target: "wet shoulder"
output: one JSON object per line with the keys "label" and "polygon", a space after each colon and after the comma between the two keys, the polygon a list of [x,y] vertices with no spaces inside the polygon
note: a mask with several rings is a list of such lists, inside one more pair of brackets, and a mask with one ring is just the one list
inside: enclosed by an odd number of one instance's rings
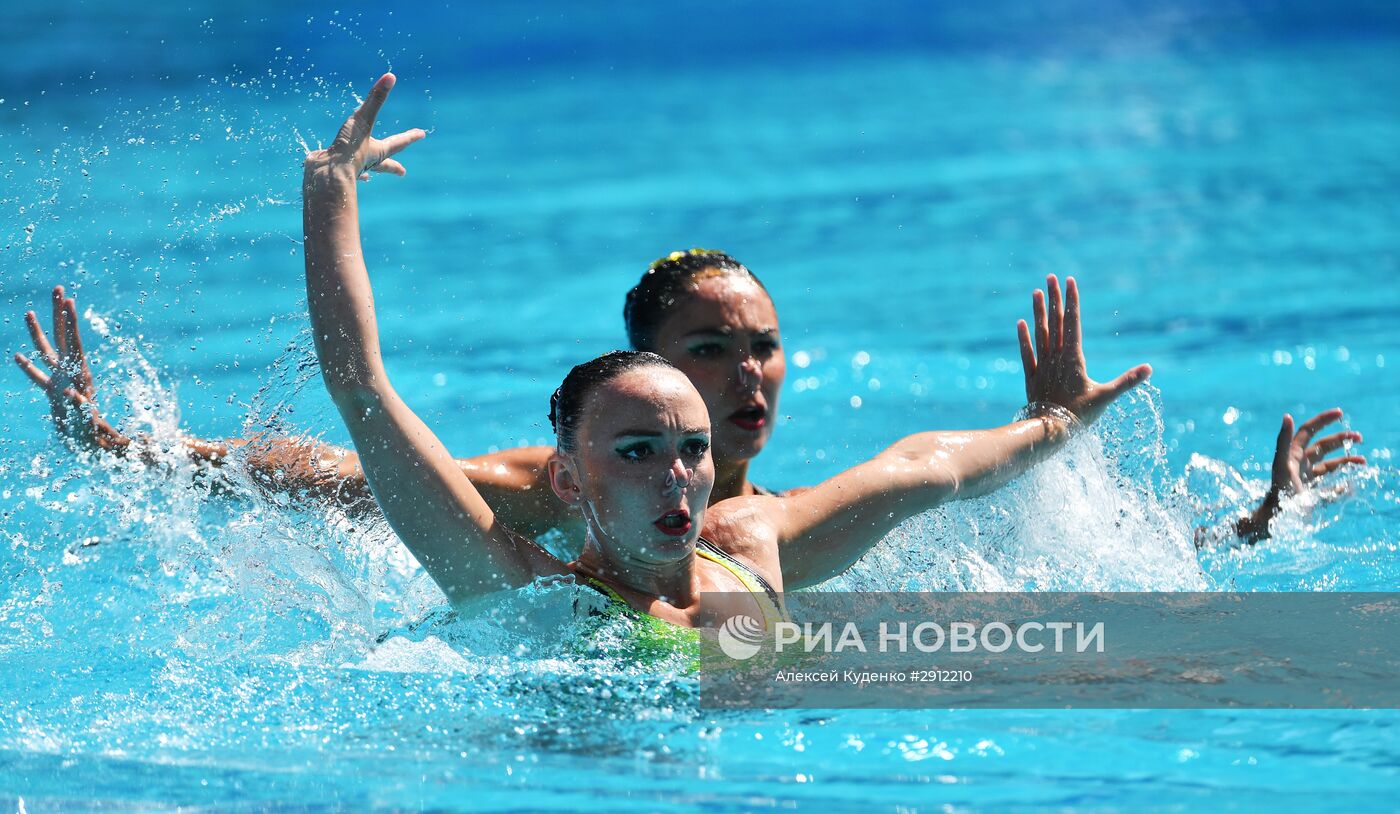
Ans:
{"label": "wet shoulder", "polygon": [[781,585],[777,543],[779,526],[778,519],[782,509],[783,498],[768,496],[754,496],[729,499],[709,507],[702,535],[719,549],[759,572],[777,587]]}

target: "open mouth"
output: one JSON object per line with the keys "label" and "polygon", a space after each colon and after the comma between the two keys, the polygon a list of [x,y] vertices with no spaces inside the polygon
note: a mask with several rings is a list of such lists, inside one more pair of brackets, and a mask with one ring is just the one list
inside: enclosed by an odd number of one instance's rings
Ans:
{"label": "open mouth", "polygon": [[668,512],[655,521],[654,526],[663,533],[672,536],[684,536],[691,528],[691,518],[689,512],[683,509],[679,509]]}
{"label": "open mouth", "polygon": [[754,404],[743,407],[731,414],[727,420],[744,430],[755,431],[762,429],[766,424],[766,408],[760,404]]}

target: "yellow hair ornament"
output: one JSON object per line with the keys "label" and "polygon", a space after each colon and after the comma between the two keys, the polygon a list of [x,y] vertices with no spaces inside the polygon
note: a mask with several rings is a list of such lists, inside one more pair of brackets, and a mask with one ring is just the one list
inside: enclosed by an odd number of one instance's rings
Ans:
{"label": "yellow hair ornament", "polygon": [[649,267],[652,271],[667,263],[681,260],[687,257],[699,257],[725,254],[723,251],[696,247],[683,251],[674,251],[655,261]]}

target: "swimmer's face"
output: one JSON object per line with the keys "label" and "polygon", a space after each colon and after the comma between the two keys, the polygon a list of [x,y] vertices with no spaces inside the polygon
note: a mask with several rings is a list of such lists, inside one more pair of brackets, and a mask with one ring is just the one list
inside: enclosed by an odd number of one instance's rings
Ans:
{"label": "swimmer's face", "polygon": [[559,497],[581,508],[603,550],[622,553],[632,561],[660,565],[676,561],[692,552],[704,520],[704,513],[714,481],[708,412],[695,388],[684,375],[673,369],[652,366],[630,369],[598,387],[588,396],[576,436],[576,452],[562,455],[568,460],[567,472],[553,474],[552,481]]}
{"label": "swimmer's face", "polygon": [[767,293],[749,277],[708,269],[697,276],[689,297],[678,305],[657,331],[655,351],[686,374],[703,398],[714,428],[714,457],[721,463],[746,461],[759,453],[770,438],[786,369],[775,307]]}

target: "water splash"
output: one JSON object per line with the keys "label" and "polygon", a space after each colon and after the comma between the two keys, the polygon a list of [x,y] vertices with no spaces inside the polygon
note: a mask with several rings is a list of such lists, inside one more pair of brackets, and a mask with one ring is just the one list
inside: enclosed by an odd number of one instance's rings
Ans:
{"label": "water splash", "polygon": [[[1300,580],[1298,590],[1342,590],[1341,572],[1353,573],[1345,547],[1319,546],[1315,541],[1346,514],[1359,518],[1396,515],[1400,502],[1383,490],[1381,473],[1374,468],[1343,471],[1319,487],[1327,501],[1308,494],[1287,501],[1272,526],[1274,538],[1262,545],[1249,547],[1235,538],[1232,522],[1262,500],[1268,482],[1249,478],[1225,464],[1196,454],[1181,477],[1169,473],[1160,392],[1144,385],[1119,401],[1089,432],[1076,436],[1061,452],[990,496],[953,503],[905,522],[844,575],[824,585],[822,590],[901,591],[1190,591],[1245,588],[1264,584],[1285,574],[1327,567],[1332,580]],[[1374,554],[1394,553],[1395,545],[1382,543]],[[1198,557],[1196,540],[1207,542],[1206,552]]]}
{"label": "water splash", "polygon": [[[624,623],[602,629],[596,648],[561,651],[570,586],[502,599],[534,622],[446,613],[441,596],[380,521],[265,494],[234,469],[213,486],[208,474],[167,455],[156,468],[71,453],[48,440],[12,444],[0,459],[5,499],[0,655],[9,682],[0,704],[0,740],[24,777],[119,774],[110,765],[149,765],[186,791],[206,781],[238,796],[268,778],[327,797],[325,775],[337,774],[335,800],[362,794],[425,808],[400,785],[407,761],[462,779],[469,771],[473,788],[593,789],[599,776],[629,777],[628,794],[644,794],[632,777],[699,779],[763,779],[762,793],[796,788],[791,756],[805,748],[826,778],[862,775],[859,794],[903,796],[880,753],[917,765],[977,754],[989,731],[1013,757],[982,777],[961,763],[919,781],[992,780],[1027,777],[1027,799],[1054,783],[1092,796],[1103,789],[1104,776],[1079,774],[1084,753],[1103,758],[1103,740],[1130,750],[1227,731],[1226,758],[1273,759],[1278,776],[1306,776],[1309,766],[1283,761],[1326,744],[1325,764],[1353,779],[1359,766],[1385,766],[1388,739],[1373,727],[1289,715],[1263,734],[1231,715],[1143,721],[1143,738],[1122,737],[1120,718],[1100,716],[1057,723],[1038,715],[882,720],[820,714],[734,716],[696,729],[696,698],[678,663],[626,661],[609,648],[630,635]],[[279,261],[295,250],[294,227],[257,220],[296,200],[294,156],[306,147],[296,128],[342,119],[356,82],[321,79],[288,58],[265,72],[210,78],[208,88],[147,105],[113,98],[115,118],[91,135],[93,150],[81,167],[66,164],[89,137],[63,137],[56,155],[51,132],[4,137],[26,143],[22,161],[7,163],[4,207],[25,209],[6,232],[19,297],[45,285],[64,262],[88,285],[109,285],[117,297],[146,287],[155,318],[201,307],[192,285],[277,267],[248,246],[277,243]],[[917,519],[900,531],[885,575],[874,570],[874,587],[1143,586],[1190,580],[1192,564],[1180,549],[1199,518],[1235,513],[1260,483],[1223,466],[1181,493],[1155,453],[1145,459],[1157,477],[1149,503],[1137,506],[1136,460],[1108,437],[1077,449],[1000,494]],[[1208,580],[1237,587],[1299,584],[1307,588],[1357,586],[1346,563],[1379,561],[1375,584],[1393,587],[1397,517],[1393,477],[1356,475],[1353,496],[1336,504],[1288,507],[1269,545],[1213,549],[1202,559]],[[304,384],[305,335],[287,360],[274,363],[245,417],[245,428],[269,425],[292,435],[318,423],[291,411]],[[122,397],[137,407],[135,423],[167,443],[180,434],[176,395],[122,350],[108,378],[151,376]],[[284,107],[257,102],[243,126],[215,113],[230,99],[272,96]],[[239,163],[196,164],[185,151],[197,141],[220,143]],[[104,227],[111,218],[151,223],[144,245]],[[1140,756],[1178,790],[1200,786],[1200,768],[1179,776]],[[580,757],[583,769],[573,775],[558,772],[541,750]],[[117,163],[132,169],[116,195],[102,195]],[[38,415],[43,409],[12,397],[10,407]],[[762,245],[769,232],[743,233],[744,240]],[[38,786],[31,801],[63,793]],[[24,763],[30,755],[54,755],[52,763]],[[1091,729],[1083,740],[1057,732]],[[950,562],[949,542],[967,555]]]}

